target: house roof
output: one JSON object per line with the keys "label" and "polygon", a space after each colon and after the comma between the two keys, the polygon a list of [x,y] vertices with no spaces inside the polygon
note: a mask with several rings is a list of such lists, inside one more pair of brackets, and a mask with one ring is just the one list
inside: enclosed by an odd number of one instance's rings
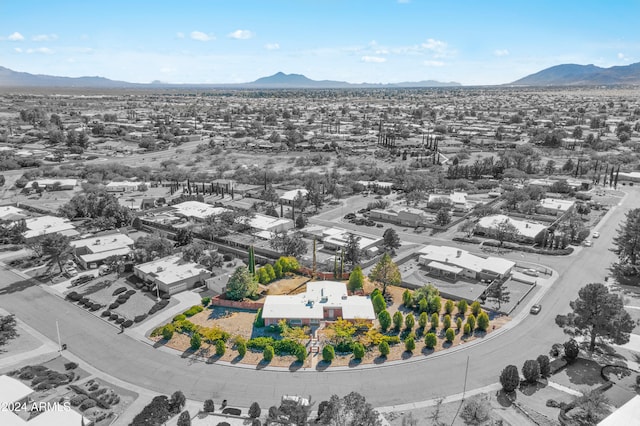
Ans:
{"label": "house roof", "polygon": [[369,297],[359,296],[347,296],[346,283],[331,281],[317,281],[307,283],[307,289],[305,293],[294,295],[281,295],[267,296],[262,311],[263,318],[288,319],[324,319],[324,308],[342,308],[342,318],[351,320],[360,319],[375,319],[375,315],[371,301]]}
{"label": "house roof", "polygon": [[476,272],[488,272],[502,275],[508,272],[515,264],[514,262],[504,259],[490,256],[485,258],[454,247],[444,246],[427,245],[419,251],[420,257],[431,262],[436,262],[436,265],[451,265]]}
{"label": "house roof", "polygon": [[30,387],[24,384],[19,380],[13,378],[6,375],[0,375],[0,404],[4,405],[19,401],[31,394],[33,391]]}
{"label": "house roof", "polygon": [[284,192],[280,197],[281,200],[292,201],[297,197],[299,191],[303,195],[301,196],[305,196],[308,194],[308,190],[303,188],[299,188],[301,189],[296,189]]}
{"label": "house roof", "polygon": [[111,181],[113,182],[109,182],[106,186],[107,188],[128,187],[132,187],[136,188],[142,184],[144,182],[123,181]]}
{"label": "house roof", "polygon": [[637,395],[620,407],[607,417],[600,422],[597,426],[607,426],[630,425],[634,424],[638,421],[640,410],[640,395]]}
{"label": "house roof", "polygon": [[62,186],[77,186],[77,179],[38,179],[33,181],[28,182],[25,187],[27,188],[31,188],[33,182],[37,182],[40,187],[48,186],[52,186],[54,183],[58,182]]}
{"label": "house roof", "polygon": [[[75,230],[75,227],[66,219],[48,215],[46,216],[42,216],[26,219],[25,223],[27,228],[23,235],[27,239],[43,235],[54,233],[62,233],[66,235],[79,235]],[[67,231],[74,231],[74,232],[70,233]]]}
{"label": "house roof", "polygon": [[180,254],[176,254],[142,264],[134,266],[134,268],[147,275],[151,276],[158,281],[166,285],[169,285],[195,276],[206,275],[207,279],[210,275],[209,271],[201,265],[183,260]]}
{"label": "house roof", "polygon": [[572,208],[575,202],[570,200],[557,199],[553,198],[545,198],[540,200],[540,207],[559,211],[564,212]]}
{"label": "house roof", "polygon": [[505,215],[492,215],[490,216],[482,217],[477,224],[479,226],[486,229],[491,229],[496,227],[500,223],[506,220],[517,229],[520,234],[529,238],[533,238],[545,229],[546,229],[546,225],[534,222],[514,219]]}
{"label": "house roof", "polygon": [[127,235],[118,233],[104,235],[71,241],[70,243],[72,247],[77,248],[85,247],[92,253],[99,253],[122,249],[133,245],[134,241]]}
{"label": "house roof", "polygon": [[187,217],[191,217],[200,219],[204,219],[212,215],[218,215],[229,210],[225,208],[219,207],[215,207],[209,204],[201,202],[195,201],[187,201],[182,203],[176,204],[172,206],[176,213]]}
{"label": "house roof", "polygon": [[[255,214],[249,221],[249,225],[251,228],[263,231],[269,231],[281,228],[284,229],[288,229],[293,227],[293,222],[291,219],[283,218],[278,218],[266,215],[260,214]],[[240,221],[244,218],[239,218]]]}
{"label": "house roof", "polygon": [[0,206],[0,220],[17,220],[22,218],[27,217],[24,210],[18,208],[10,205],[6,206]]}
{"label": "house roof", "polygon": [[444,264],[436,261],[432,261],[427,265],[429,266],[436,269],[457,274],[461,272],[462,272],[462,268],[457,267]]}

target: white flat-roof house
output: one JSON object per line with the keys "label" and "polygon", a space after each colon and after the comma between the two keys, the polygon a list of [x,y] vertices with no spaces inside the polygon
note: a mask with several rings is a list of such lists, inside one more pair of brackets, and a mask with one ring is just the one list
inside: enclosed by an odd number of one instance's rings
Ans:
{"label": "white flat-roof house", "polygon": [[427,245],[419,251],[419,263],[427,267],[429,271],[451,279],[456,279],[460,277],[479,280],[484,279],[490,279],[503,278],[510,275],[516,263],[506,259],[495,257],[482,257],[454,247],[446,246]]}
{"label": "white flat-roof house", "polygon": [[215,207],[209,204],[197,201],[188,201],[171,206],[174,210],[176,215],[182,216],[191,219],[198,221],[204,221],[208,216],[217,215],[229,211],[228,209],[220,207]]}
{"label": "white flat-roof house", "polygon": [[484,235],[491,236],[495,234],[498,225],[506,221],[510,224],[517,230],[517,233],[512,240],[528,243],[533,243],[537,235],[543,232],[548,227],[545,225],[540,223],[523,220],[517,220],[505,215],[492,215],[481,218],[476,224],[473,232],[479,235]]}
{"label": "white flat-roof house", "polygon": [[540,200],[539,206],[536,206],[536,211],[539,213],[551,215],[561,216],[565,214],[573,209],[575,205],[575,201],[559,199],[551,198],[545,198]]}
{"label": "white flat-roof house", "polygon": [[141,182],[123,181],[113,181],[104,186],[107,192],[132,192],[137,191],[141,184],[145,184]]}
{"label": "white flat-roof house", "polygon": [[30,189],[32,188],[34,183],[37,183],[38,187],[48,190],[56,189],[61,190],[70,190],[77,186],[77,179],[36,179],[38,180],[29,181],[25,186],[25,188]]}
{"label": "white flat-roof house", "polygon": [[304,197],[308,194],[308,190],[304,188],[299,188],[301,189],[296,189],[288,191],[287,191],[280,196],[279,199],[283,205],[284,204],[291,205],[298,195],[299,192],[303,198]]}
{"label": "white flat-roof house", "polygon": [[111,234],[70,241],[70,245],[74,248],[74,253],[77,259],[85,269],[95,268],[102,264],[109,256],[126,256],[131,252],[134,242],[131,238],[124,234],[118,233]]}
{"label": "white flat-roof house", "polygon": [[67,219],[54,216],[40,216],[38,217],[30,218],[25,220],[27,231],[25,231],[23,235],[27,241],[32,240],[35,238],[49,234],[58,233],[70,237],[80,235],[75,229],[74,225]]}
{"label": "white flat-roof house", "polygon": [[25,211],[19,208],[9,205],[5,206],[0,206],[0,220],[9,221],[14,221],[22,219],[27,217],[29,215]]}
{"label": "white flat-roof house", "polygon": [[183,260],[181,254],[175,254],[166,257],[142,264],[134,266],[134,275],[148,283],[153,283],[157,285],[159,290],[165,293],[172,294],[200,285],[204,285],[204,281],[212,275],[204,266]]}
{"label": "white flat-roof house", "polygon": [[370,298],[365,296],[348,296],[346,284],[342,282],[328,281],[315,281],[307,283],[306,292],[295,295],[279,295],[267,296],[262,311],[262,316],[266,325],[275,325],[281,320],[285,320],[292,325],[318,325],[322,322],[333,321],[339,318],[350,321],[363,320],[371,322],[376,318]]}

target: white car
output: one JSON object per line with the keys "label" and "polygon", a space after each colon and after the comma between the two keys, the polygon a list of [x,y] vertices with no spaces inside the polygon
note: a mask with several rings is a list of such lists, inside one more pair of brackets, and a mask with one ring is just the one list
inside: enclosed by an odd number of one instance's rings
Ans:
{"label": "white car", "polygon": [[594,232],[592,236],[594,238],[599,238],[600,235],[599,232]]}
{"label": "white car", "polygon": [[531,276],[535,276],[536,278],[539,274],[537,270],[532,268],[530,269],[526,269],[522,271],[522,273]]}
{"label": "white car", "polygon": [[585,247],[591,247],[593,244],[594,243],[590,240],[585,240],[583,243]]}

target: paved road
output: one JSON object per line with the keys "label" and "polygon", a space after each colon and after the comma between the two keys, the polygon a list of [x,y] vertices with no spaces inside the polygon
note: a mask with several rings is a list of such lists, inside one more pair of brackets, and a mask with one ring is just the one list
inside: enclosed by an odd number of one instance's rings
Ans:
{"label": "paved road", "polygon": [[578,289],[587,283],[602,280],[614,256],[608,249],[616,229],[628,209],[640,207],[640,198],[635,188],[626,199],[624,207],[614,209],[599,227],[601,237],[591,248],[581,249],[574,255],[559,263],[559,278],[542,299],[543,309],[538,316],[528,316],[518,325],[480,344],[430,357],[415,356],[413,361],[394,365],[388,364],[381,367],[339,370],[287,372],[241,368],[224,365],[209,365],[184,359],[174,353],[157,350],[126,335],[120,335],[108,324],[29,283],[7,270],[0,271],[0,306],[17,314],[23,321],[53,340],[57,340],[55,326],[58,320],[63,340],[74,354],[99,369],[122,380],[159,392],[167,393],[180,388],[189,399],[227,399],[233,404],[248,406],[255,400],[266,406],[276,403],[282,394],[312,395],[315,401],[325,399],[332,394],[345,394],[352,390],[360,392],[375,406],[387,406],[440,397],[461,392],[465,378],[465,364],[469,360],[467,390],[495,383],[502,368],[511,363],[521,367],[524,361],[548,352],[552,343],[567,340],[554,322],[555,314],[568,311],[568,301],[575,299]]}

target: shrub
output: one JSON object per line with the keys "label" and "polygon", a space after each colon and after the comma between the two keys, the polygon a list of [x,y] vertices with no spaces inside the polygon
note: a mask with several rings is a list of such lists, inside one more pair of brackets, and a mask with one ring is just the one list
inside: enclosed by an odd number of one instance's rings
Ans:
{"label": "shrub", "polygon": [[114,296],[116,296],[120,294],[125,292],[128,289],[125,287],[119,287],[111,294]]}
{"label": "shrub", "polygon": [[240,340],[236,342],[236,348],[238,352],[238,353],[241,358],[245,356],[247,348],[246,346],[246,342],[244,340]]}
{"label": "shrub", "polygon": [[411,335],[409,335],[405,340],[405,348],[407,352],[411,352],[414,350],[415,350],[416,345],[415,342],[415,338]]}
{"label": "shrub", "polygon": [[447,314],[444,316],[443,323],[443,329],[446,330],[450,328],[451,326],[451,318],[449,314]]}
{"label": "shrub", "polygon": [[261,412],[261,408],[257,402],[253,402],[249,408],[248,413],[249,417],[253,419],[260,417]]}
{"label": "shrub", "polygon": [[445,337],[447,342],[452,343],[455,338],[455,332],[453,328],[447,328],[445,333]]}
{"label": "shrub", "polygon": [[527,382],[531,383],[535,383],[539,379],[540,375],[540,366],[537,360],[526,360],[522,368],[522,374]]}
{"label": "shrub", "polygon": [[482,312],[478,315],[477,320],[477,328],[482,331],[486,331],[489,327],[489,317],[487,313],[486,312]]}
{"label": "shrub", "polygon": [[378,320],[382,331],[385,332],[388,330],[391,325],[392,321],[391,316],[387,310],[386,309],[382,311],[381,311],[378,316]]}
{"label": "shrub", "polygon": [[205,307],[209,305],[211,301],[211,297],[203,297],[201,301],[202,305]]}
{"label": "shrub", "polygon": [[413,306],[413,295],[411,291],[407,289],[402,293],[403,304],[405,307],[410,308]]}
{"label": "shrub", "polygon": [[186,320],[186,315],[182,314],[178,314],[180,315],[176,315],[173,319],[173,322],[177,322]]}
{"label": "shrub", "polygon": [[101,313],[102,318],[103,317],[109,317],[111,314],[112,313],[108,310],[106,310]]}
{"label": "shrub", "polygon": [[75,362],[69,362],[64,364],[65,370],[72,370],[77,368],[78,366],[79,365]]}
{"label": "shrub", "polygon": [[390,350],[389,343],[386,341],[384,340],[378,345],[380,353],[381,356],[386,357],[388,354],[389,356]]}
{"label": "shrub", "polygon": [[186,317],[190,317],[196,315],[196,314],[201,312],[204,310],[203,306],[199,305],[194,305],[183,313]]}
{"label": "shrub", "polygon": [[297,362],[301,362],[300,363],[304,362],[307,356],[307,352],[306,347],[302,345],[298,345],[295,350],[294,352]]}
{"label": "shrub", "polygon": [[363,358],[365,354],[365,350],[364,346],[360,343],[355,343],[352,350],[354,358],[357,360],[359,360]]}
{"label": "shrub", "polygon": [[119,303],[115,302],[114,302],[109,305],[109,310],[110,308],[112,310],[117,308],[121,305]]}
{"label": "shrub", "polygon": [[190,415],[188,411],[183,411],[180,415],[177,422],[177,426],[191,426],[191,420]]}
{"label": "shrub", "polygon": [[147,318],[147,314],[143,314],[135,316],[134,321],[136,323],[138,323],[142,321]]}
{"label": "shrub", "polygon": [[110,320],[115,321],[119,319],[119,316],[117,314],[113,313],[109,316],[109,318]]}
{"label": "shrub", "polygon": [[374,296],[371,299],[375,313],[378,314],[384,310],[385,310],[387,306],[384,298],[381,293],[379,293]]}
{"label": "shrub", "polygon": [[274,355],[274,350],[273,346],[269,345],[268,345],[264,348],[263,353],[263,357],[266,362],[270,362],[273,359]]}
{"label": "shrub", "polygon": [[125,294],[130,297],[131,296],[135,294],[136,292],[136,290],[130,289],[128,290],[127,290]]}
{"label": "shrub", "polygon": [[500,377],[500,382],[505,392],[513,392],[518,387],[520,383],[520,379],[517,367],[514,365],[509,365],[502,370]]}
{"label": "shrub", "polygon": [[476,319],[475,315],[472,314],[467,317],[466,324],[469,325],[470,331],[470,333],[474,331],[475,329],[476,323]]}
{"label": "shrub", "polygon": [[190,340],[190,346],[192,350],[196,350],[200,348],[201,346],[201,338],[200,334],[196,332],[197,333],[193,333]]}
{"label": "shrub", "polygon": [[454,309],[455,305],[453,301],[449,299],[445,302],[444,309],[445,307],[445,313],[449,315],[451,315]]}
{"label": "shrub", "polygon": [[264,327],[264,321],[262,317],[262,308],[259,308],[256,314],[256,316],[254,322],[254,326],[260,328]]}
{"label": "shrub", "polygon": [[544,355],[539,355],[536,359],[539,365],[540,370],[540,374],[543,378],[546,377],[550,376],[550,361],[548,356]]}
{"label": "shrub", "polygon": [[125,320],[125,318],[119,317],[115,319],[115,323],[118,324],[123,324]]}
{"label": "shrub", "polygon": [[412,330],[415,325],[415,318],[413,314],[414,313],[409,313],[405,318],[405,325],[406,329],[411,330]]}
{"label": "shrub", "polygon": [[425,313],[427,312],[424,312],[420,313],[418,320],[419,327],[423,329],[425,328],[428,322],[428,315]]}
{"label": "shrub", "polygon": [[90,309],[93,313],[101,308],[101,305],[97,303],[92,303],[90,307]]}
{"label": "shrub", "polygon": [[133,325],[133,321],[131,320],[125,320],[122,324],[123,327],[126,328],[131,327]]}
{"label": "shrub", "polygon": [[434,330],[438,328],[439,324],[439,314],[434,312],[431,316],[431,328]]}
{"label": "shrub", "polygon": [[208,413],[214,412],[215,410],[214,401],[210,399],[208,399],[204,401],[203,410]]}
{"label": "shrub", "polygon": [[456,328],[459,332],[461,330],[463,326],[463,322],[461,317],[458,317],[456,320]]}
{"label": "shrub", "polygon": [[400,330],[401,327],[403,322],[403,316],[401,312],[400,311],[396,311],[393,316],[393,321],[394,327],[396,330],[396,331]]}
{"label": "shrub", "polygon": [[579,346],[577,342],[573,339],[570,340],[564,343],[564,351],[565,357],[568,362],[572,362],[573,361],[578,357],[579,353]]}
{"label": "shrub", "polygon": [[83,394],[77,394],[70,398],[70,404],[73,406],[78,406],[87,399],[89,397]]}
{"label": "shrub", "polygon": [[433,349],[437,344],[437,337],[435,333],[427,333],[425,336],[425,346],[429,349]]}
{"label": "shrub", "polygon": [[477,318],[481,311],[482,311],[481,306],[479,301],[474,301],[471,305],[471,311],[474,316]]}
{"label": "shrub", "polygon": [[172,325],[168,324],[163,327],[161,332],[163,339],[168,341],[169,339],[170,341],[173,336],[174,332],[174,328]]}
{"label": "shrub", "polygon": [[215,352],[217,356],[222,356],[225,354],[226,348],[225,342],[222,340],[217,340],[215,344]]}
{"label": "shrub", "polygon": [[80,411],[85,411],[86,409],[96,407],[97,403],[95,400],[88,398],[82,402],[79,407]]}
{"label": "shrub", "polygon": [[468,304],[466,300],[465,299],[461,299],[457,304],[458,312],[459,315],[464,317],[464,316],[466,313],[468,306]]}
{"label": "shrub", "polygon": [[327,362],[331,362],[335,357],[335,350],[333,346],[331,345],[325,345],[322,351],[322,356],[324,361]]}
{"label": "shrub", "polygon": [[471,399],[467,400],[462,409],[460,415],[461,418],[464,419],[466,424],[482,424],[489,419],[489,410],[490,404],[483,398],[476,397]]}

